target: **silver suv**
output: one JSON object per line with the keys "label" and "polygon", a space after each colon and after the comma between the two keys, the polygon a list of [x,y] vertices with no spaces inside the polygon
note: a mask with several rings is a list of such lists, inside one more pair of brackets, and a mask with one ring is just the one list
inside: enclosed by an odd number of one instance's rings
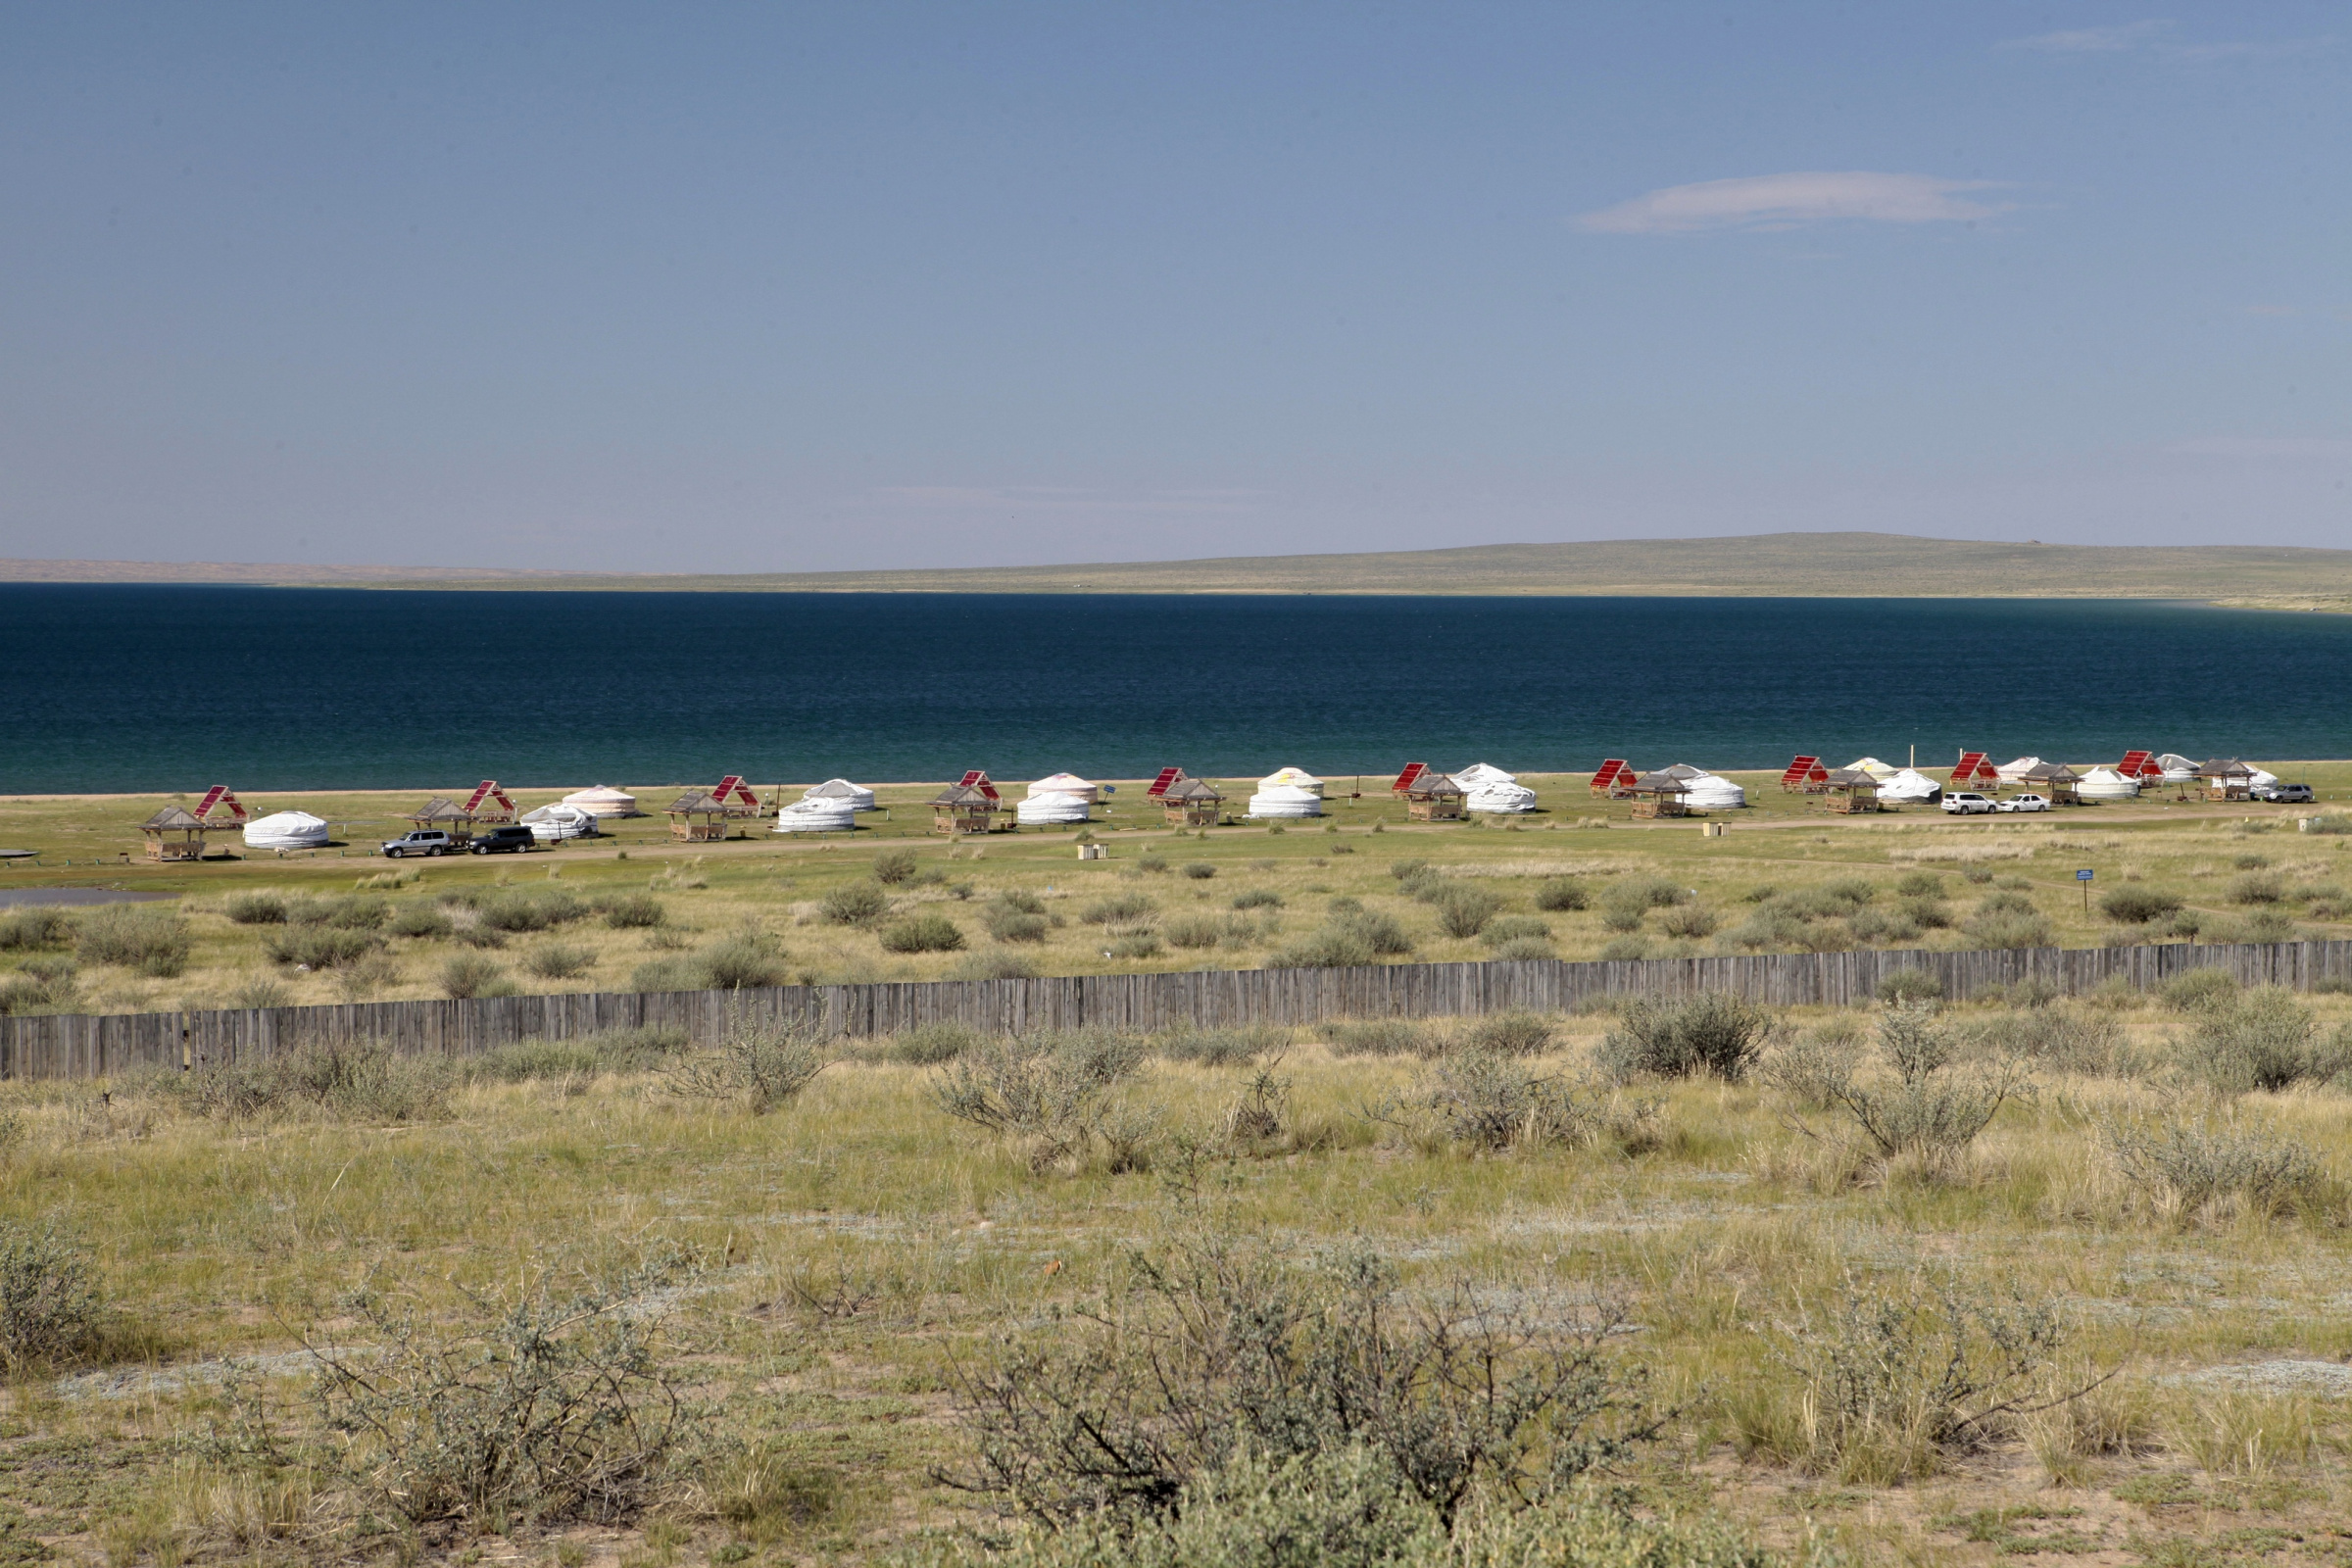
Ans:
{"label": "silver suv", "polygon": [[396,858],[412,856],[439,857],[455,852],[455,842],[448,832],[440,830],[414,830],[393,840],[383,842],[380,848],[384,857]]}

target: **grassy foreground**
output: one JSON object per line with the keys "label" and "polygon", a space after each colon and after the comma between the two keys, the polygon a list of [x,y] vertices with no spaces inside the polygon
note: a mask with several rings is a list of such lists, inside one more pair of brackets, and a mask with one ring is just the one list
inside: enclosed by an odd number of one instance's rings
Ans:
{"label": "grassy foreground", "polygon": [[[393,862],[368,857],[423,793],[254,798],[256,814],[297,805],[330,820],[345,848],[172,865],[143,863],[135,827],[164,798],[0,800],[0,847],[39,850],[39,863],[0,862],[0,887],[108,886],[176,895],[176,903],[124,913],[0,917],[0,1006],[19,1011],[131,1011],[483,994],[1250,967],[1276,962],[1441,961],[1531,955],[1576,958],[1886,947],[1966,948],[2352,935],[2352,834],[2296,832],[2298,815],[2342,821],[2352,763],[2278,764],[2321,791],[2317,808],[2149,800],[2026,816],[1949,818],[1931,808],[1843,819],[1777,789],[1776,774],[1740,774],[1754,808],[1723,815],[1725,837],[1701,837],[1696,821],[1636,822],[1624,803],[1592,800],[1580,776],[1531,777],[1545,809],[1501,825],[1410,825],[1376,778],[1362,801],[1334,800],[1328,821],[1171,832],[1129,782],[1091,832],[1109,858],[1080,862],[1077,830],[1031,830],[955,846],[930,834],[929,784],[882,787],[889,817],[819,843],[760,835],[701,847],[673,843],[661,816],[614,824],[612,836],[526,856]],[[640,801],[658,808],[673,792],[646,787]],[[525,808],[561,792],[522,793]],[[2076,871],[2095,872],[2086,902]]]}
{"label": "grassy foreground", "polygon": [[[1615,1015],[1062,1044],[1057,1069],[1122,1048],[1080,1118],[993,1129],[948,1111],[1011,1081],[984,1044],[943,1033],[865,1045],[764,1113],[711,1089],[671,1041],[507,1052],[459,1075],[353,1064],[275,1087],[145,1082],[0,1089],[3,1329],[36,1316],[26,1248],[83,1257],[99,1303],[46,1350],[17,1348],[0,1415],[0,1557],[129,1563],[346,1561],[660,1564],[888,1559],[992,1519],[988,1498],[942,1483],[973,1475],[991,1430],[973,1390],[1031,1350],[1049,1358],[1102,1342],[1083,1314],[1152,1261],[1178,1271],[1219,1248],[1287,1279],[1361,1265],[1390,1273],[1399,1302],[1500,1314],[1544,1342],[1606,1321],[1593,1364],[1661,1425],[1605,1470],[1644,1517],[1718,1518],[1765,1548],[1864,1562],[2339,1563],[2347,1547],[2352,1326],[2344,1295],[2351,1103],[2341,1080],[2250,1092],[2228,1075],[2250,1042],[2293,1033],[2323,1075],[2352,1047],[2345,998],[2296,1003],[2190,986],[2074,1004],[1806,1012],[1779,1019],[1745,1082],[1642,1073],[1606,1040],[1642,1022]],[[1966,1094],[2023,1072],[1980,1135],[1884,1152],[1821,1090],[1843,1060],[1886,1093],[1869,1041],[1925,1021],[1958,1055],[1923,1079]],[[626,1448],[685,1401],[658,1463],[606,1471],[588,1502],[521,1467],[467,1499],[448,1479],[527,1445],[514,1391],[572,1396],[604,1378],[637,1423],[569,1432],[598,1457]],[[2239,1162],[2203,1188],[2166,1130]],[[1517,1093],[1498,1131],[1455,1113]],[[611,1309],[566,1328],[560,1305],[581,1294]],[[1132,1359],[1149,1322],[1130,1318],[1108,1342]],[[1731,1562],[1673,1554],[1544,1561]],[[1975,1393],[1936,1389],[1958,1365]],[[1228,1396],[1240,1370],[1200,1380]]]}

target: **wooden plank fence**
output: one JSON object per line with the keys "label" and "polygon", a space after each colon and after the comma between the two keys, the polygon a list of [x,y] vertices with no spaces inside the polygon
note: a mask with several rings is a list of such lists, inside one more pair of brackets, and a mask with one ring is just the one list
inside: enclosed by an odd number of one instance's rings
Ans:
{"label": "wooden plank fence", "polygon": [[646,1027],[680,1029],[696,1042],[713,1039],[733,1005],[779,1017],[818,1020],[835,1035],[888,1035],[925,1024],[952,1021],[998,1033],[1097,1026],[1128,1030],[1311,1024],[1325,1019],[1470,1015],[1515,1009],[1571,1010],[1598,999],[1721,991],[1769,1004],[1844,1004],[1869,1000],[1889,973],[1918,969],[1938,978],[1948,999],[1966,1000],[2029,980],[2077,996],[2119,976],[2143,991],[2190,969],[2221,968],[2244,983],[2308,991],[2324,979],[2352,984],[2352,942],[1944,952],[1871,951],[1580,962],[1545,960],[1107,975],[1014,980],[917,982],[675,993],[575,994],[145,1014],[0,1017],[0,1079],[88,1079],[148,1067],[228,1065],[320,1045],[368,1043],[405,1053],[467,1055],[529,1039],[559,1040]]}

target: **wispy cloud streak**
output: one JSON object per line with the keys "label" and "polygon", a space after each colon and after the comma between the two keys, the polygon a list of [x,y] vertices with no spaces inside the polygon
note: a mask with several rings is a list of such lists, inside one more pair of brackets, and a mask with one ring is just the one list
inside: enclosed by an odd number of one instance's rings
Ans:
{"label": "wispy cloud streak", "polygon": [[1709,181],[1666,187],[1577,218],[1578,225],[1593,233],[1669,234],[1730,229],[1784,229],[1809,224],[1848,221],[1914,223],[1974,220],[1994,216],[2007,208],[1968,199],[1961,193],[1998,188],[1998,181],[1949,179],[1926,174],[1862,172],[1803,172]]}

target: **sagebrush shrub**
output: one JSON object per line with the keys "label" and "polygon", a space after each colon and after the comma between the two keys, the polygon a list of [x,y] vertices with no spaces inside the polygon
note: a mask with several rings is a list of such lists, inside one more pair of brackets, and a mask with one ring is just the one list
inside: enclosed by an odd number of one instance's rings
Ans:
{"label": "sagebrush shrub", "polygon": [[255,892],[234,895],[224,904],[223,912],[228,919],[237,924],[284,924],[287,918],[286,899],[276,893]]}
{"label": "sagebrush shrub", "polygon": [[1080,1154],[1104,1135],[1109,1121],[1104,1097],[1109,1089],[1134,1074],[1144,1059],[1146,1044],[1137,1037],[1100,1032],[992,1038],[946,1063],[933,1083],[934,1098],[945,1112],[1024,1147],[1033,1169],[1040,1170]]}
{"label": "sagebrush shrub", "polygon": [[887,951],[897,953],[956,952],[964,946],[964,935],[952,919],[936,909],[916,913],[885,927],[879,935],[880,945]]}
{"label": "sagebrush shrub", "polygon": [[1628,1007],[1600,1046],[1597,1058],[1605,1070],[1621,1080],[1643,1074],[1670,1077],[1713,1076],[1730,1083],[1742,1080],[1777,1030],[1777,1022],[1770,1010],[1726,993],[1703,993],[1687,999],[1640,1000]]}
{"label": "sagebrush shrub", "polygon": [[527,1517],[545,1523],[621,1524],[633,1519],[666,1481],[692,1428],[685,1395],[662,1357],[660,1298],[670,1277],[655,1272],[564,1296],[540,1285],[509,1297],[471,1297],[472,1321],[446,1332],[375,1296],[363,1297],[352,1306],[374,1349],[367,1355],[317,1348],[318,1399],[328,1429],[345,1440],[333,1449],[350,1480],[387,1513],[418,1523]]}
{"label": "sagebrush shrub", "polygon": [[1866,1080],[1854,1072],[1824,1086],[1829,1099],[1847,1112],[1885,1156],[1910,1152],[1939,1163],[1963,1153],[2008,1101],[2029,1092],[2028,1079],[2013,1058],[1952,1072],[1953,1042],[1929,1004],[1897,1004],[1890,1006],[1878,1022],[1879,1051],[1892,1079]]}
{"label": "sagebrush shrub", "polygon": [[700,974],[701,988],[729,990],[782,986],[789,978],[782,953],[773,938],[761,932],[745,931],[724,938],[697,956],[693,963]]}
{"label": "sagebrush shrub", "polygon": [[2124,886],[2108,893],[2100,900],[2100,909],[2110,918],[2122,923],[2144,924],[2180,908],[2180,900],[2172,895],[2141,886]]}
{"label": "sagebrush shrub", "polygon": [[1549,925],[1539,917],[1526,915],[1498,916],[1489,922],[1481,934],[1482,943],[1492,948],[1498,948],[1528,939],[1541,944],[1548,942],[1551,934]]}
{"label": "sagebrush shrub", "polygon": [[918,865],[917,857],[911,849],[901,848],[885,851],[877,855],[872,862],[870,874],[875,882],[887,886],[893,886],[909,881],[915,875]]}
{"label": "sagebrush shrub", "polygon": [[74,931],[73,919],[63,910],[52,906],[30,906],[0,915],[0,951],[35,951],[67,947],[73,943]]}
{"label": "sagebrush shrub", "polygon": [[515,934],[545,931],[581,918],[587,911],[585,904],[563,889],[533,893],[503,891],[482,899],[474,907],[479,925],[491,930]]}
{"label": "sagebrush shrub", "polygon": [[1192,880],[1205,880],[1213,878],[1217,873],[1216,865],[1209,862],[1189,862],[1182,867],[1182,875]]}
{"label": "sagebrush shrub", "polygon": [[97,1337],[102,1307],[83,1249],[53,1228],[34,1229],[15,1220],[0,1220],[0,1369],[13,1377],[26,1370],[66,1363]]}
{"label": "sagebrush shrub", "polygon": [[755,1115],[764,1114],[794,1099],[832,1062],[819,1024],[806,1018],[782,1018],[761,1013],[751,1006],[730,1003],[718,1039],[707,1050],[689,1052],[672,1058],[666,1071],[670,1091],[685,1098],[739,1102]]}
{"label": "sagebrush shrub", "polygon": [[468,1081],[516,1083],[540,1080],[584,1079],[603,1073],[641,1072],[659,1067],[689,1044],[684,1031],[673,1027],[612,1031],[564,1040],[532,1039],[491,1049],[464,1062],[463,1073]]}
{"label": "sagebrush shrub", "polygon": [[818,901],[818,912],[823,919],[834,924],[854,926],[870,923],[888,912],[890,906],[887,894],[878,882],[865,881],[847,884],[828,892]]}
{"label": "sagebrush shrub", "polygon": [[118,964],[154,978],[174,978],[184,972],[191,949],[191,940],[185,919],[167,910],[126,906],[107,906],[82,916],[75,929],[75,954],[80,962]]}
{"label": "sagebrush shrub", "polygon": [[1233,899],[1230,906],[1234,910],[1243,911],[1258,908],[1281,908],[1285,903],[1280,895],[1269,889],[1254,889],[1240,894]]}
{"label": "sagebrush shrub", "polygon": [[1334,1021],[1321,1024],[1318,1031],[1338,1055],[1432,1055],[1440,1047],[1428,1027],[1408,1019],[1376,1019],[1359,1021]]}
{"label": "sagebrush shrub", "polygon": [[441,990],[446,997],[457,1000],[513,995],[516,989],[498,963],[481,956],[467,954],[452,957],[442,968],[439,981]]}
{"label": "sagebrush shrub", "polygon": [[2317,1017],[2283,988],[2262,987],[2229,1003],[2208,1004],[2196,1015],[2182,1053],[2185,1060],[2196,1073],[2223,1093],[2285,1090],[2299,1083],[2325,1083],[2352,1069],[2352,1025],[2340,1026],[2332,1036],[2321,1038]]}
{"label": "sagebrush shrub", "polygon": [[616,929],[648,929],[660,926],[666,920],[666,909],[660,900],[648,892],[631,892],[610,896],[598,902],[598,911],[608,926]]}
{"label": "sagebrush shrub", "polygon": [[595,955],[590,950],[560,945],[547,945],[534,950],[524,958],[524,966],[529,972],[542,978],[554,980],[571,979],[587,973],[594,966]]}
{"label": "sagebrush shrub", "polygon": [[1554,1035],[1554,1021],[1542,1014],[1528,1011],[1507,1011],[1474,1019],[1460,1029],[1457,1040],[1462,1048],[1506,1056],[1523,1056],[1540,1054],[1551,1045]]}
{"label": "sagebrush shrub", "polygon": [[272,961],[291,966],[304,966],[313,970],[331,969],[357,962],[379,947],[379,939],[368,932],[323,925],[292,925],[270,932],[264,940],[264,951]]}
{"label": "sagebrush shrub", "polygon": [[2269,1216],[2325,1206],[2336,1196],[2336,1187],[2315,1151],[2259,1124],[2179,1120],[2152,1124],[2126,1124],[2108,1133],[2107,1144],[2129,1194],[2152,1210],[2186,1225],[2219,1206]]}
{"label": "sagebrush shrub", "polygon": [[1535,890],[1533,901],[1537,909],[1556,912],[1581,910],[1587,908],[1590,901],[1589,891],[1583,883],[1573,878],[1558,877],[1545,880]]}
{"label": "sagebrush shrub", "polygon": [[1215,948],[1224,936],[1223,928],[1217,920],[1205,915],[1188,915],[1170,919],[1162,930],[1169,946],[1186,950],[1203,950]]}
{"label": "sagebrush shrub", "polygon": [[1181,1029],[1156,1037],[1153,1044],[1158,1054],[1172,1060],[1188,1061],[1206,1066],[1250,1065],[1262,1057],[1280,1055],[1288,1045],[1288,1031],[1278,1026],[1261,1025],[1221,1028]]}
{"label": "sagebrush shrub", "polygon": [[1661,917],[1661,927],[1669,935],[1682,938],[1696,939],[1712,935],[1717,928],[1718,918],[1713,911],[1701,906],[1693,904],[1668,908]]}
{"label": "sagebrush shrub", "polygon": [[1090,905],[1079,916],[1084,923],[1097,925],[1133,924],[1149,921],[1156,914],[1157,905],[1151,899],[1141,894],[1128,893],[1111,896]]}
{"label": "sagebrush shrub", "polygon": [[880,1053],[886,1059],[912,1065],[932,1066],[952,1060],[984,1043],[987,1037],[983,1032],[968,1025],[952,1022],[940,1022],[916,1027],[892,1036]]}
{"label": "sagebrush shrub", "polygon": [[2249,872],[2234,879],[2227,892],[2231,903],[2241,906],[2275,905],[2283,901],[2286,891],[2283,879],[2275,873]]}
{"label": "sagebrush shrub", "polygon": [[[1195,1225],[1184,1238],[1137,1259],[1100,1306],[1043,1336],[1004,1339],[986,1362],[955,1371],[956,1404],[977,1449],[975,1467],[953,1480],[1050,1529],[1118,1521],[1123,1534],[1183,1520],[1186,1497],[1252,1461],[1276,1465],[1369,1448],[1445,1533],[1478,1494],[1541,1500],[1656,1437],[1662,1424],[1642,1399],[1640,1379],[1607,1353],[1611,1315],[1565,1328],[1509,1304],[1464,1284],[1406,1292],[1393,1267],[1366,1250],[1349,1253],[1312,1275],[1285,1268],[1261,1246]],[[1327,1560],[1310,1540],[1275,1561],[1303,1565]],[[1188,1566],[1227,1560],[1185,1555]]]}
{"label": "sagebrush shrub", "polygon": [[1450,938],[1463,939],[1477,936],[1500,908],[1502,899],[1490,889],[1467,883],[1453,883],[1446,887],[1436,903],[1440,926]]}
{"label": "sagebrush shrub", "polygon": [[448,915],[433,906],[421,903],[410,903],[403,906],[392,915],[387,927],[393,935],[413,939],[433,939],[451,935],[453,923]]}
{"label": "sagebrush shrub", "polygon": [[1923,969],[1907,967],[1883,975],[1874,992],[1879,1001],[1890,1003],[1911,1003],[1941,1000],[1946,992],[1941,978]]}
{"label": "sagebrush shrub", "polygon": [[2241,989],[2235,977],[2226,969],[2200,968],[2177,975],[2163,983],[2157,992],[2163,1006],[2176,1011],[2191,1012],[2215,1005],[2226,1005],[2234,1002]]}

